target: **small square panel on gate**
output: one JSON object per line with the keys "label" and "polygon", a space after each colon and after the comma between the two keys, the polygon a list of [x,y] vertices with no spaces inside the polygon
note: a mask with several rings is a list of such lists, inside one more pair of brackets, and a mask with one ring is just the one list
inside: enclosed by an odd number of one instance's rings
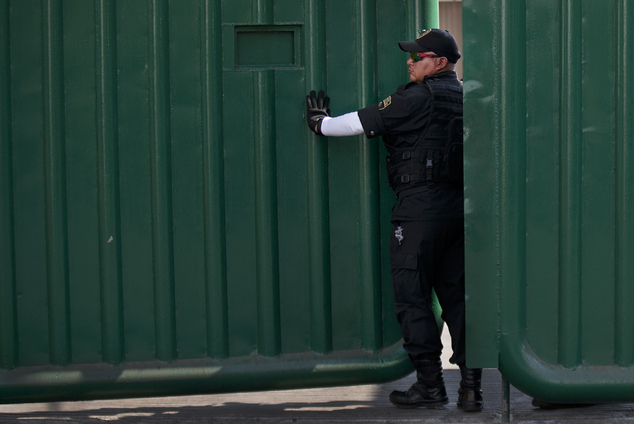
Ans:
{"label": "small square panel on gate", "polygon": [[281,26],[241,26],[235,27],[235,69],[250,69],[293,68],[299,66],[299,53],[298,49],[299,27],[285,25]]}

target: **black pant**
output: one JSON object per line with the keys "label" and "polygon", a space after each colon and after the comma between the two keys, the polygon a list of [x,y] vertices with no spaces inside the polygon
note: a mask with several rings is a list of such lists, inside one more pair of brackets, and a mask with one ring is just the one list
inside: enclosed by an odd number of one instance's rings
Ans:
{"label": "black pant", "polygon": [[394,224],[390,245],[390,255],[394,294],[394,304],[396,315],[401,327],[405,350],[413,359],[440,359],[442,347],[440,334],[430,304],[432,287],[435,291],[442,309],[442,318],[446,323],[451,334],[453,354],[449,362],[460,364],[465,362],[464,246],[464,236],[463,219],[451,220],[398,222]]}

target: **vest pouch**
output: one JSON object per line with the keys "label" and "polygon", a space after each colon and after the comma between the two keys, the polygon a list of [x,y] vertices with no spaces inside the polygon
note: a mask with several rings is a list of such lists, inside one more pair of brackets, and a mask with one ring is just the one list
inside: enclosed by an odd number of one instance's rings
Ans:
{"label": "vest pouch", "polygon": [[[404,188],[420,182],[420,166],[418,158],[413,152],[405,152],[397,158],[390,156],[386,157],[386,164],[388,179],[391,188],[396,192]],[[402,158],[406,156],[406,160]]]}
{"label": "vest pouch", "polygon": [[443,153],[442,148],[427,148],[422,151],[419,159],[420,163],[420,169],[419,173],[421,182],[437,182],[441,181],[443,157]]}
{"label": "vest pouch", "polygon": [[445,154],[445,174],[448,181],[452,183],[463,184],[464,167],[463,160],[463,118],[455,118],[450,122],[449,127],[448,142]]}

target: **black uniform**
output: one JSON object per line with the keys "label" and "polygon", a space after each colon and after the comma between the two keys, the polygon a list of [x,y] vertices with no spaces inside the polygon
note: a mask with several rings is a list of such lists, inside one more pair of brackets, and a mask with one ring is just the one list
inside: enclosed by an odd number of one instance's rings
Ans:
{"label": "black uniform", "polygon": [[[404,348],[412,359],[439,359],[442,348],[440,336],[430,305],[431,290],[435,290],[443,311],[442,317],[450,329],[454,354],[451,359],[453,363],[464,364],[465,358],[463,189],[462,176],[462,87],[453,70],[425,77],[423,82],[404,85],[381,103],[359,110],[358,114],[367,137],[382,136],[388,153],[388,172],[391,185],[397,194],[398,200],[392,211],[393,230],[390,248],[390,255],[394,292],[395,309],[404,340]],[[459,154],[453,157],[451,152]]]}

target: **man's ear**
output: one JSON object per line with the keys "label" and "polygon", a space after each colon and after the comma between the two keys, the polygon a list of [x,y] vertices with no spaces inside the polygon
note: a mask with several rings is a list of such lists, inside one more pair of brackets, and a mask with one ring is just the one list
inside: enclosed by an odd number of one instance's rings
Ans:
{"label": "man's ear", "polygon": [[448,59],[445,57],[440,57],[438,62],[437,65],[437,71],[446,67],[448,63]]}

